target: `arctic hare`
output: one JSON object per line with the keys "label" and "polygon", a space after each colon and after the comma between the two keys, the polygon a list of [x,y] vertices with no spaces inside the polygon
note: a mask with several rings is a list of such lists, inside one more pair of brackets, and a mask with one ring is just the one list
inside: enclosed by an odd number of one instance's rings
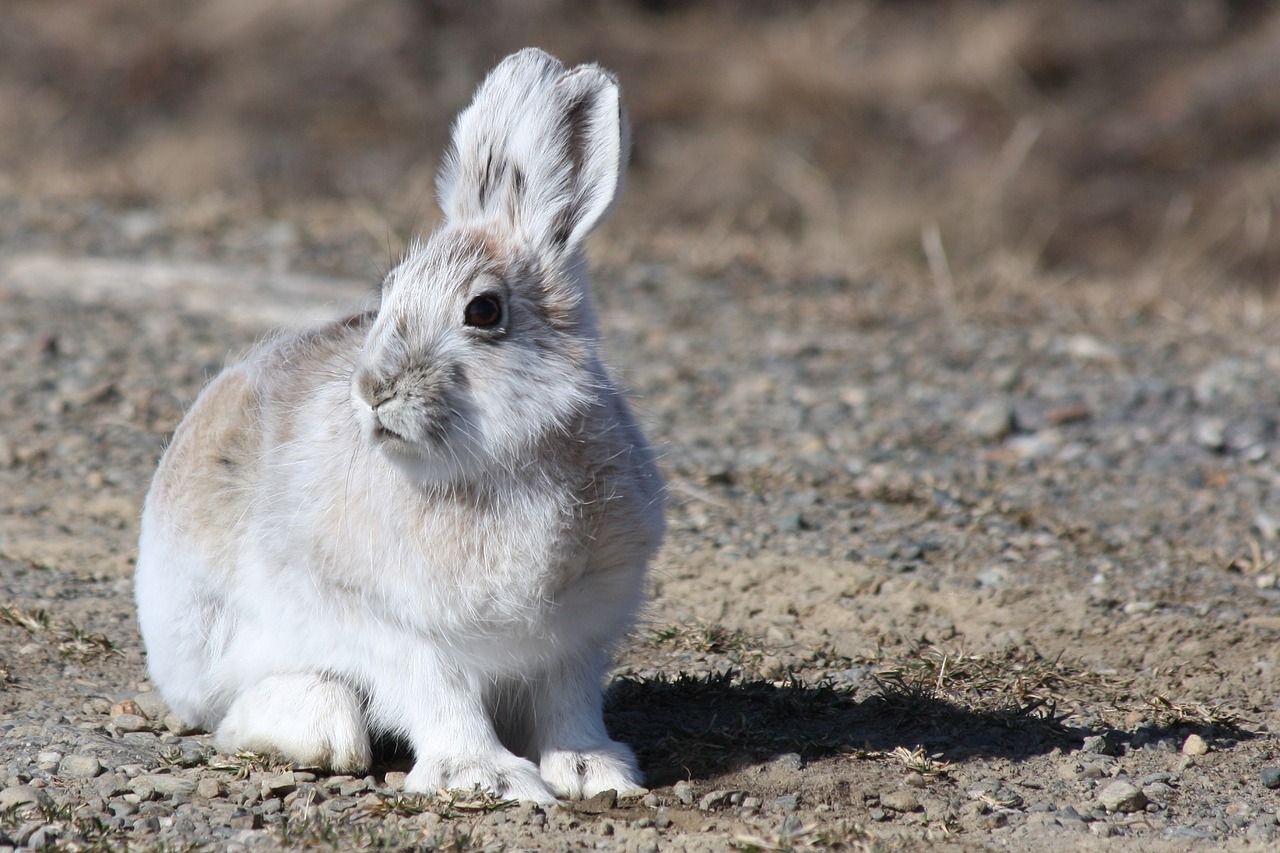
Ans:
{"label": "arctic hare", "polygon": [[444,224],[387,275],[375,310],[267,342],[216,378],[197,399],[160,463],[143,512],[135,591],[153,681],[179,717],[213,731],[220,749],[268,752],[301,764],[352,773],[368,767],[371,732],[400,736],[414,751],[408,791],[480,787],[502,796],[538,801],[636,789],[642,781],[630,748],[609,738],[602,720],[602,684],[613,648],[637,617],[646,571],[663,533],[663,487],[654,457],[603,365],[585,275],[584,240],[609,210],[619,186],[628,145],[617,81],[594,64],[567,69],[546,53],[527,48],[497,65],[458,120],[437,183]]}

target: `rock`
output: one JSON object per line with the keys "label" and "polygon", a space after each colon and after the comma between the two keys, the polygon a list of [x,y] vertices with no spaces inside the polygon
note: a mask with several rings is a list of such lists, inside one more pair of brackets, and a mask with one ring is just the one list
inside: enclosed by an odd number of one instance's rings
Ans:
{"label": "rock", "polygon": [[45,771],[54,771],[59,766],[64,754],[54,751],[47,751],[37,754],[35,763],[38,768]]}
{"label": "rock", "polygon": [[1119,353],[1115,348],[1092,336],[1084,334],[1077,334],[1067,337],[1061,344],[1062,350],[1071,357],[1083,362],[1090,362],[1110,366],[1116,366],[1120,361]]}
{"label": "rock", "polygon": [[189,779],[163,774],[150,774],[136,777],[130,785],[130,789],[144,800],[150,798],[143,793],[148,789],[157,797],[190,796],[196,790],[196,782]]}
{"label": "rock", "polygon": [[73,754],[63,758],[58,767],[58,775],[63,777],[80,778],[95,778],[104,770],[98,759],[91,756]]}
{"label": "rock", "polygon": [[1280,788],[1280,766],[1268,766],[1261,769],[1260,774],[1262,784],[1265,788],[1272,789]]}
{"label": "rock", "polygon": [[144,732],[149,728],[149,723],[147,719],[140,714],[122,713],[113,718],[113,723],[119,731],[123,733]]}
{"label": "rock", "polygon": [[1183,754],[1191,756],[1198,756],[1208,754],[1210,747],[1204,738],[1196,734],[1192,734],[1187,737],[1181,748]]}
{"label": "rock", "polygon": [[1121,752],[1119,740],[1114,732],[1105,732],[1100,735],[1089,736],[1083,739],[1082,752],[1111,756],[1118,756]]}
{"label": "rock", "polygon": [[151,720],[160,720],[170,713],[167,704],[157,691],[144,691],[137,694],[133,700],[134,706],[140,710],[141,714]]}
{"label": "rock", "polygon": [[227,820],[227,824],[234,829],[259,829],[262,825],[261,815],[242,809],[237,809]]}
{"label": "rock", "polygon": [[119,795],[129,790],[129,779],[122,773],[117,772],[104,775],[96,779],[94,783],[94,788],[101,797],[108,799]]}
{"label": "rock", "polygon": [[297,781],[293,772],[287,771],[282,773],[265,776],[261,779],[260,786],[261,795],[264,800],[274,797],[280,797],[292,792],[297,789]]}
{"label": "rock", "polygon": [[224,786],[219,780],[212,778],[202,778],[196,783],[195,790],[196,795],[205,799],[215,799],[223,796],[225,792]]}
{"label": "rock", "polygon": [[777,810],[789,812],[794,812],[799,806],[799,793],[791,793],[793,794],[784,795],[776,798],[771,801],[771,807]]}
{"label": "rock", "polygon": [[1222,451],[1226,446],[1226,424],[1221,418],[1203,418],[1194,425],[1193,437],[1196,443],[1202,447],[1214,451]]}
{"label": "rock", "polygon": [[1101,789],[1098,795],[1098,802],[1109,812],[1122,812],[1127,813],[1140,811],[1144,809],[1148,802],[1147,798],[1140,789],[1128,782],[1119,780],[1110,783]]}
{"label": "rock", "polygon": [[611,810],[617,805],[618,794],[616,790],[610,789],[598,793],[591,798],[583,799],[575,805],[574,811],[586,814],[602,814]]}
{"label": "rock", "polygon": [[110,715],[113,720],[124,715],[146,717],[144,712],[137,702],[131,699],[127,699],[119,702],[112,706],[110,710]]}
{"label": "rock", "polygon": [[31,850],[42,850],[53,846],[57,843],[59,835],[59,827],[52,825],[47,825],[39,828],[29,836],[26,842],[26,847]]}
{"label": "rock", "polygon": [[19,785],[0,790],[0,812],[27,805],[46,806],[52,804],[48,794],[42,790],[29,785]]}
{"label": "rock", "polygon": [[991,399],[978,404],[964,418],[964,428],[974,438],[984,441],[997,441],[1006,437],[1014,430],[1014,413],[1012,408],[1005,400]]}
{"label": "rock", "polygon": [[173,734],[183,736],[198,732],[198,728],[190,724],[174,713],[168,713],[163,718],[163,723],[166,729]]}
{"label": "rock", "polygon": [[[385,787],[392,791],[403,791],[406,783],[407,773],[400,771],[390,771],[385,773],[384,778],[384,783]],[[295,776],[299,775],[295,772]]]}
{"label": "rock", "polygon": [[882,793],[880,797],[880,803],[882,807],[898,812],[906,813],[920,811],[922,807],[918,798],[914,792],[905,790],[896,790]]}
{"label": "rock", "polygon": [[741,800],[741,792],[730,790],[715,790],[705,795],[699,800],[698,805],[699,810],[706,812],[713,811],[726,808],[732,804],[735,794],[739,795],[738,799]]}
{"label": "rock", "polygon": [[673,794],[680,803],[686,805],[692,805],[695,800],[695,794],[692,785],[687,781],[682,780],[673,786]]}

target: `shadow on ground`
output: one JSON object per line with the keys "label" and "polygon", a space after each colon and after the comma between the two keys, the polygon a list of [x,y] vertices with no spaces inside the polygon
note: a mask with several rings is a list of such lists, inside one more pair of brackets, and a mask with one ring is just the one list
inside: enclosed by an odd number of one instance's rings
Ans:
{"label": "shadow on ground", "polygon": [[924,690],[902,690],[893,685],[859,701],[846,687],[740,679],[735,673],[616,681],[606,697],[606,719],[613,735],[634,747],[649,785],[659,787],[685,779],[711,778],[795,752],[807,761],[838,754],[920,748],[949,762],[975,756],[1023,759],[1058,748],[1078,747],[1092,731],[1066,726],[1050,705],[1035,700],[981,708],[967,707]]}

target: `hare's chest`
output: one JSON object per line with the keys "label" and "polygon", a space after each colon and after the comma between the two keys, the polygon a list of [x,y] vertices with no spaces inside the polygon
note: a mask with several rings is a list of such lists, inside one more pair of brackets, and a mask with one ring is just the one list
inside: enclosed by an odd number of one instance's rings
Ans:
{"label": "hare's chest", "polygon": [[412,612],[413,621],[431,630],[535,634],[554,606],[562,589],[585,570],[588,558],[584,537],[575,535],[575,516],[565,502],[544,498],[509,499],[501,505],[478,506],[451,502],[425,507],[420,513],[388,522],[377,548],[382,552],[381,564],[392,571],[380,572],[376,583],[384,587],[382,599],[396,606],[399,601]]}

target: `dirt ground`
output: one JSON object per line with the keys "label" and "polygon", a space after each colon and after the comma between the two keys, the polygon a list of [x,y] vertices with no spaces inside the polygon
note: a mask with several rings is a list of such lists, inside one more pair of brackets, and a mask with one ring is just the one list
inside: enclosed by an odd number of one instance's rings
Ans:
{"label": "dirt ground", "polygon": [[[1280,845],[1280,224],[1280,10],[1266,2],[743,2],[297,2],[86,0],[49,4],[3,0],[0,33],[0,847],[82,850],[362,849],[529,850],[1268,850]],[[131,597],[139,508],[163,445],[205,380],[271,329],[315,322],[361,302],[412,237],[436,221],[431,182],[451,118],[495,59],[526,43],[619,72],[636,138],[627,191],[590,250],[609,362],[632,394],[670,482],[669,538],[653,570],[645,623],[623,649],[608,693],[607,722],[638,753],[651,793],[540,809],[467,795],[415,798],[399,793],[407,758],[388,744],[371,778],[331,777],[213,751],[206,735],[182,730],[150,690]]]}

